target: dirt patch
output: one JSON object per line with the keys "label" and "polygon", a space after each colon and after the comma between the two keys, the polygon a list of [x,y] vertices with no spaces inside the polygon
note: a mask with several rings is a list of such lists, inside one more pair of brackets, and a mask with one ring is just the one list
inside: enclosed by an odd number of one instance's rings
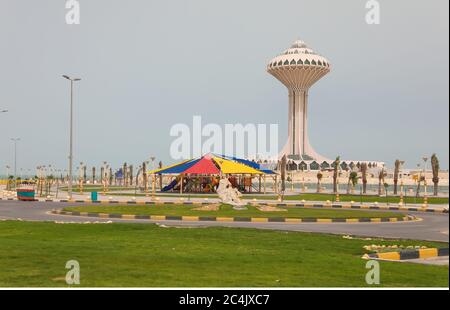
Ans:
{"label": "dirt patch", "polygon": [[289,210],[285,209],[271,206],[260,206],[256,207],[259,211],[266,212],[286,212]]}
{"label": "dirt patch", "polygon": [[191,210],[200,211],[218,211],[220,206],[219,204],[210,204],[212,205],[207,205],[194,208]]}

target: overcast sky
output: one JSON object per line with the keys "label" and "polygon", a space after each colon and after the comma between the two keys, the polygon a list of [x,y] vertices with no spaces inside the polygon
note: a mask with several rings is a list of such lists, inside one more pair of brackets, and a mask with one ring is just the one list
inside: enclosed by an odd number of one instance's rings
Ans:
{"label": "overcast sky", "polygon": [[169,147],[173,139],[169,135],[170,127],[176,123],[192,123],[192,115],[202,115],[204,123],[278,123],[280,127],[280,145],[287,139],[287,89],[265,71],[267,62],[288,47],[297,39],[302,39],[317,52],[327,57],[332,65],[332,71],[310,90],[309,127],[311,143],[319,153],[331,158],[339,154],[343,158],[386,161],[390,166],[396,158],[404,159],[408,167],[415,167],[422,155],[436,152],[447,170],[449,153],[448,36],[448,0],[381,0],[381,25],[368,25],[365,21],[365,0],[229,0],[225,1],[207,0],[81,0],[81,25],[67,25],[65,21],[65,0],[0,0],[0,109],[8,109],[9,113],[0,113],[0,174],[4,174],[5,164],[13,165],[13,145],[9,138],[19,137],[18,167],[29,169],[43,163],[66,168],[68,150],[69,86],[62,73],[83,78],[76,88],[75,125],[75,163],[83,161],[90,165],[99,165],[104,159],[116,166],[125,161],[136,164],[152,155],[170,164]]}

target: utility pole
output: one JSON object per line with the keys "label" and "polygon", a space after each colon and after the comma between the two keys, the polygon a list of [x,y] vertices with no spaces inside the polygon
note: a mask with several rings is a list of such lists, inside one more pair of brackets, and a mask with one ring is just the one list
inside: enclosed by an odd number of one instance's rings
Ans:
{"label": "utility pole", "polygon": [[16,180],[17,176],[17,142],[20,141],[20,138],[11,138],[11,139],[14,143],[14,177]]}
{"label": "utility pole", "polygon": [[73,163],[73,86],[74,82],[82,80],[79,78],[72,78],[66,75],[63,75],[63,79],[64,78],[70,81],[70,134],[69,161],[69,174],[68,187],[68,191],[69,199],[72,199],[72,189],[73,173],[72,169]]}

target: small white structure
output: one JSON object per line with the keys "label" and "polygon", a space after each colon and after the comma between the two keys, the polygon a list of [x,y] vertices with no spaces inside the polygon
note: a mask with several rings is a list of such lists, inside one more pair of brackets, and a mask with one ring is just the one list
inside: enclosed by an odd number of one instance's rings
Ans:
{"label": "small white structure", "polygon": [[227,178],[222,178],[219,183],[219,185],[216,191],[223,204],[229,204],[235,207],[242,207],[246,205],[246,203],[242,201],[241,196],[242,198],[242,194],[235,188],[234,189],[232,185],[230,182]]}

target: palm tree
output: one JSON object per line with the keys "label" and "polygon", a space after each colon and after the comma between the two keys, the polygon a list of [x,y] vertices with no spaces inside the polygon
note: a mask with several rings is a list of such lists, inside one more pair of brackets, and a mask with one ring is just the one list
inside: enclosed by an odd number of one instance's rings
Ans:
{"label": "palm tree", "polygon": [[100,178],[101,184],[105,184],[106,180],[105,179],[105,169],[102,165],[101,167],[100,174]]}
{"label": "palm tree", "polygon": [[383,167],[379,172],[378,177],[379,181],[378,186],[378,195],[381,196],[382,194],[382,187],[384,184],[385,175],[385,171]]}
{"label": "palm tree", "polygon": [[12,187],[14,176],[10,175],[8,177],[7,185],[7,189],[8,191],[12,190]]}
{"label": "palm tree", "polygon": [[113,174],[111,166],[109,169],[109,184],[112,184],[113,180]]}
{"label": "palm tree", "polygon": [[367,170],[368,166],[367,163],[362,163],[360,168],[362,176],[363,190],[363,194],[366,194],[367,186]]}
{"label": "palm tree", "polygon": [[[162,189],[163,181],[163,177],[161,173],[159,176],[160,189]],[[163,168],[163,164],[162,161],[159,161],[158,167],[160,168],[158,169],[162,169]]]}
{"label": "palm tree", "polygon": [[317,174],[317,193],[320,193],[321,191],[321,181],[323,177],[323,175],[321,171],[320,170]]}
{"label": "palm tree", "polygon": [[433,180],[434,188],[434,196],[437,196],[438,194],[439,175],[439,171],[440,167],[438,158],[437,158],[436,154],[433,154],[431,157],[431,162],[433,177],[432,182]]}
{"label": "palm tree", "polygon": [[417,164],[417,168],[419,171],[417,177],[417,181],[416,194],[416,198],[419,198],[420,195],[421,183],[425,178],[424,177],[420,171],[420,164]]}
{"label": "palm tree", "polygon": [[130,186],[134,185],[133,184],[133,165],[130,165],[129,168],[129,178]]}
{"label": "palm tree", "polygon": [[83,165],[83,182],[86,182],[87,180],[87,166],[85,165]]}
{"label": "palm tree", "polygon": [[143,184],[145,193],[147,194],[148,188],[148,182],[147,165],[145,161],[142,163],[143,179]]}
{"label": "palm tree", "polygon": [[397,159],[395,162],[394,175],[394,195],[397,195],[397,188],[398,184],[399,176],[401,161]]}
{"label": "palm tree", "polygon": [[96,176],[96,170],[95,166],[93,167],[92,168],[92,183],[95,184]]}
{"label": "palm tree", "polygon": [[357,172],[353,171],[352,171],[349,176],[349,182],[351,185],[351,192],[353,195],[355,187],[358,183],[359,178]]}
{"label": "palm tree", "polygon": [[286,155],[284,155],[279,163],[281,179],[281,197],[280,195],[281,200],[283,200],[285,191],[286,171],[287,159]]}
{"label": "palm tree", "polygon": [[122,169],[123,175],[123,186],[127,187],[126,186],[128,185],[127,174],[127,164],[126,161],[123,165],[123,171]]}
{"label": "palm tree", "polygon": [[51,192],[51,188],[55,179],[53,175],[48,175],[46,179],[47,183],[46,190],[46,195],[49,195]]}
{"label": "palm tree", "polygon": [[336,193],[337,193],[337,182],[339,171],[340,160],[340,156],[338,156],[334,162],[333,182],[333,192]]}

